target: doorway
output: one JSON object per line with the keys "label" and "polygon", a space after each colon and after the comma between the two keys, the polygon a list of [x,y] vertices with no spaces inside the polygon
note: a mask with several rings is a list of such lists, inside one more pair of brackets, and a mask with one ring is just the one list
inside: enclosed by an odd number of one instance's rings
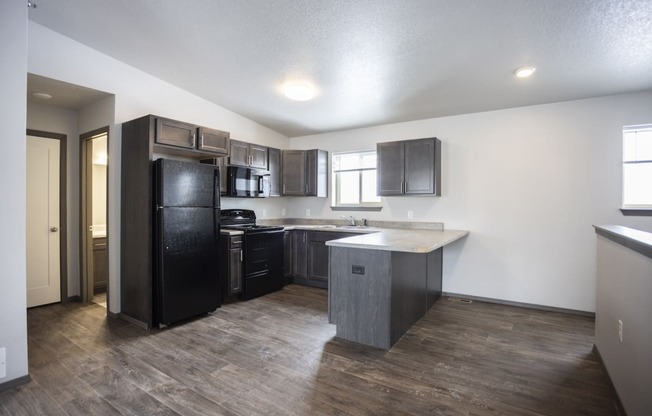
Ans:
{"label": "doorway", "polygon": [[66,135],[27,129],[26,135],[26,205],[27,209],[26,234],[26,262],[27,308],[67,300],[66,236]]}
{"label": "doorway", "polygon": [[109,128],[105,127],[84,134],[80,136],[81,141],[80,145],[81,187],[80,193],[81,207],[80,245],[81,251],[81,294],[82,302],[87,303],[93,302],[105,307],[108,305],[109,293],[108,288],[109,267],[108,258],[109,254],[108,215],[108,188]]}

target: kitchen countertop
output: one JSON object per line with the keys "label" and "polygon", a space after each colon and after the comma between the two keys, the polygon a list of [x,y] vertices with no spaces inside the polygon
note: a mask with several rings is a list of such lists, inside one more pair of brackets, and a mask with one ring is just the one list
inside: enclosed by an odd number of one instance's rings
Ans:
{"label": "kitchen countertop", "polygon": [[420,253],[428,253],[453,242],[468,235],[470,231],[464,230],[432,230],[400,229],[379,229],[377,232],[339,239],[326,242],[326,245],[330,246],[363,249]]}
{"label": "kitchen countertop", "polygon": [[617,225],[594,225],[596,233],[613,241],[640,253],[652,259],[652,233]]}
{"label": "kitchen countertop", "polygon": [[295,224],[290,225],[281,225],[286,231],[295,230],[320,231],[330,232],[362,234],[374,233],[377,232],[382,231],[382,229],[374,227],[352,227],[329,225],[313,225]]}
{"label": "kitchen countertop", "polygon": [[[346,233],[351,233],[353,236],[327,241],[326,245],[331,246],[364,249],[420,253],[428,253],[453,242],[468,235],[469,231],[463,230],[425,229],[401,228],[357,227],[337,226],[330,224],[273,224],[284,227],[286,231],[295,230]],[[242,235],[244,231],[221,229],[221,235]]]}

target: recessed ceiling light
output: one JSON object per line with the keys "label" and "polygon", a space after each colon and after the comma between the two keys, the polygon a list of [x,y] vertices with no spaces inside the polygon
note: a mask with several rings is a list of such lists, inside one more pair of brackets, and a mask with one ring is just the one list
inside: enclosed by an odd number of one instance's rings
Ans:
{"label": "recessed ceiling light", "polygon": [[303,84],[287,84],[284,88],[284,93],[286,97],[292,100],[299,101],[306,101],[312,99],[314,96],[314,90],[310,86]]}
{"label": "recessed ceiling light", "polygon": [[514,70],[515,77],[516,76],[520,78],[525,78],[529,77],[536,71],[536,67],[521,67]]}
{"label": "recessed ceiling light", "polygon": [[34,92],[30,95],[32,95],[32,97],[43,100],[48,100],[52,98],[52,97],[50,94],[41,92]]}

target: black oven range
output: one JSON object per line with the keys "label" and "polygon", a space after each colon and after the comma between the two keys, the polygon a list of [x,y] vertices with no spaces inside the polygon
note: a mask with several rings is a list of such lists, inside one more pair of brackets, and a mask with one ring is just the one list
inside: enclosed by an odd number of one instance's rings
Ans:
{"label": "black oven range", "polygon": [[254,210],[238,209],[226,209],[221,211],[220,221],[222,229],[227,229],[243,231],[243,277],[241,299],[246,300],[282,289],[284,283],[283,270],[283,242],[284,228],[277,226],[268,226],[256,225],[256,216]]}

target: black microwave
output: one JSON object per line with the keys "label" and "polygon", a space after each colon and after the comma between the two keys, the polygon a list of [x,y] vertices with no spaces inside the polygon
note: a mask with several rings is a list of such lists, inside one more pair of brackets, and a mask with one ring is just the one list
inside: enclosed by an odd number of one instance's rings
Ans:
{"label": "black microwave", "polygon": [[268,197],[270,192],[270,171],[234,166],[227,166],[227,192],[226,196],[233,197]]}

